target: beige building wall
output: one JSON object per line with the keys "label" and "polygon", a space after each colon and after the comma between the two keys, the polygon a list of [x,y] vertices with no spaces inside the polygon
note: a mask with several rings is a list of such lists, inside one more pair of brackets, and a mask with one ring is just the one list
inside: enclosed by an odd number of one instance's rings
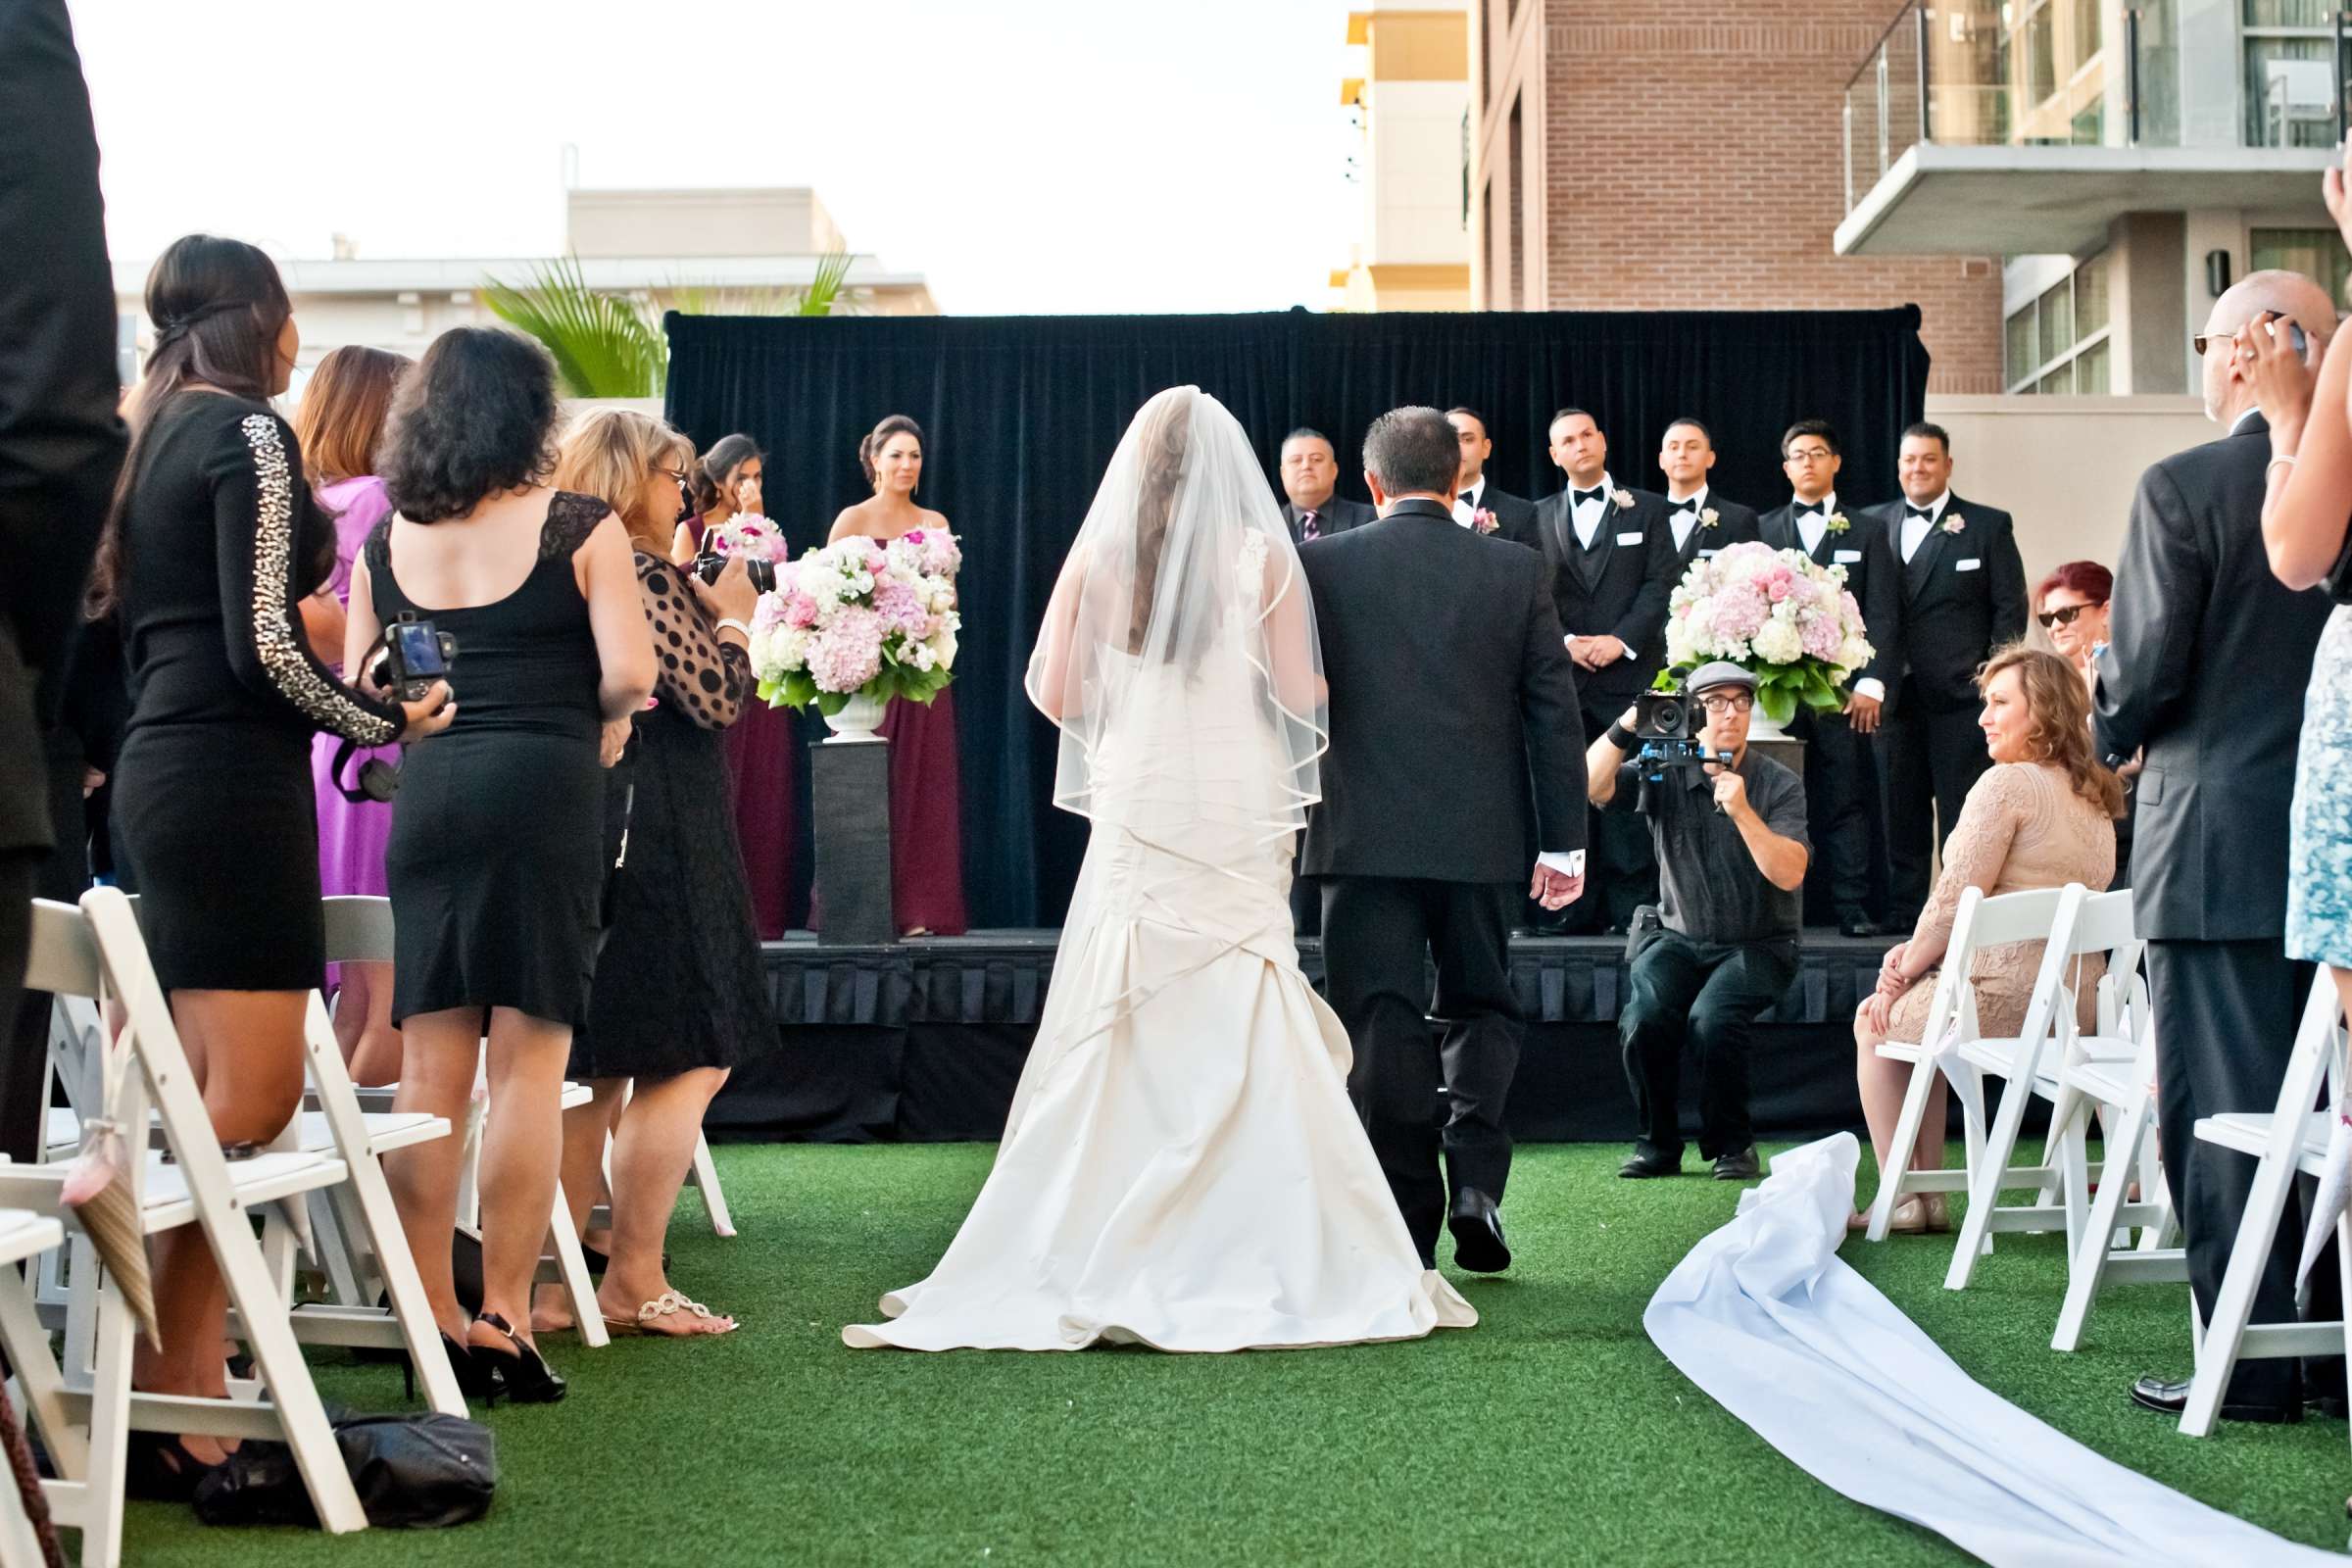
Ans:
{"label": "beige building wall", "polygon": [[1337,308],[1353,311],[1466,310],[1470,303],[1469,235],[1464,217],[1464,121],[1469,107],[1467,0],[1419,0],[1418,4],[1379,5],[1349,14],[1348,42],[1365,47],[1365,75],[1343,82],[1342,102],[1359,107],[1362,120],[1362,238],[1351,250],[1348,265],[1331,272]]}
{"label": "beige building wall", "polygon": [[811,188],[792,187],[764,189],[573,189],[566,193],[570,252],[583,259],[616,257],[766,257],[819,255],[847,248],[841,233]]}

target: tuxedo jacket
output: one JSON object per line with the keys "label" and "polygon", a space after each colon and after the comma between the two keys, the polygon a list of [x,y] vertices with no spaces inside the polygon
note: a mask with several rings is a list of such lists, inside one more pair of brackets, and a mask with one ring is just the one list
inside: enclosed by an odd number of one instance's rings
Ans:
{"label": "tuxedo jacket", "polygon": [[2160,461],[2140,478],[2115,574],[2108,648],[2098,662],[2093,720],[2100,751],[2114,766],[2144,748],[2144,765],[2136,784],[2132,878],[2134,924],[2144,938],[2201,941],[2278,940],[2283,933],[2288,872],[2289,818],[2307,682],[2331,603],[2325,589],[2290,591],[2271,571],[2261,524],[2270,443],[2268,425],[2256,415],[2231,435]]}
{"label": "tuxedo jacket", "polygon": [[1676,576],[1671,534],[1662,498],[1633,491],[1630,509],[1609,499],[1589,550],[1579,544],[1566,489],[1537,502],[1536,526],[1548,572],[1556,616],[1567,635],[1614,634],[1633,653],[1598,671],[1579,672],[1586,705],[1615,713],[1650,683],[1661,662],[1668,602]]}
{"label": "tuxedo jacket", "polygon": [[1901,500],[1862,510],[1884,531],[1902,588],[1903,650],[1916,691],[1929,707],[1945,712],[1979,706],[1975,674],[1994,650],[2023,637],[2029,620],[2028,589],[2010,514],[1961,499],[1955,492],[1908,564],[1901,560],[1901,530],[1907,507]]}
{"label": "tuxedo jacket", "polygon": [[[1682,508],[1662,494],[1655,496],[1664,518],[1667,547],[1674,559],[1674,583],[1679,584],[1684,573],[1699,559],[1710,557],[1729,545],[1760,539],[1758,513],[1733,501],[1710,488],[1702,507],[1702,520],[1694,524],[1680,547],[1674,546],[1672,517]],[[1711,527],[1703,521],[1703,511],[1714,511],[1718,516]],[[1654,493],[1636,491],[1637,496],[1648,497]]]}
{"label": "tuxedo jacket", "polygon": [[[1818,564],[1844,567],[1846,587],[1862,610],[1867,637],[1875,650],[1872,660],[1853,673],[1851,679],[1875,678],[1883,683],[1889,709],[1895,698],[1904,662],[1904,626],[1901,611],[1900,562],[1888,544],[1884,530],[1862,515],[1862,510],[1840,506],[1838,510],[1848,517],[1848,528],[1842,533],[1824,532],[1820,547],[1810,555]],[[1757,535],[1776,550],[1803,548],[1792,503],[1759,514]]]}
{"label": "tuxedo jacket", "polygon": [[[1375,509],[1366,503],[1346,499],[1336,494],[1317,513],[1318,536],[1325,537],[1372,522],[1378,517]],[[1282,505],[1282,514],[1294,544],[1300,544],[1298,509],[1286,500]]]}
{"label": "tuxedo jacket", "polygon": [[1588,804],[1577,684],[1537,552],[1463,527],[1438,503],[1407,499],[1374,522],[1304,545],[1298,553],[1312,598],[1330,695],[1330,743],[1321,764],[1322,801],[1308,825],[1301,874],[1526,885],[1530,840],[1544,854],[1584,849]]}
{"label": "tuxedo jacket", "polygon": [[[0,196],[0,321],[6,321],[7,352],[0,354],[0,851],[45,849],[51,842],[48,772],[42,739],[63,680],[40,678],[62,667],[78,616],[82,587],[124,450],[124,429],[116,413],[115,304],[104,234],[92,116],[63,0],[0,4],[0,145],[15,149]],[[36,685],[45,710],[36,717]]]}
{"label": "tuxedo jacket", "polygon": [[1499,490],[1490,483],[1479,496],[1478,506],[1494,514],[1497,526],[1491,536],[1521,544],[1531,549],[1541,549],[1536,528],[1536,503]]}

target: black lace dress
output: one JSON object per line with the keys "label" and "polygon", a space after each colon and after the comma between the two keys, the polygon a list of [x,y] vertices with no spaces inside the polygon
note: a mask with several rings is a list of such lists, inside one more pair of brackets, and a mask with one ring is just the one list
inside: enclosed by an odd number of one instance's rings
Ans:
{"label": "black lace dress", "polygon": [[446,611],[417,605],[401,590],[389,556],[390,517],[371,532],[365,547],[375,612],[387,624],[405,612],[429,619],[458,642],[450,680],[460,710],[448,729],[406,750],[386,854],[386,877],[396,923],[393,1020],[452,1008],[505,1006],[574,1028],[584,1015],[595,957],[604,862],[601,852],[605,779],[599,757],[601,663],[572,559],[610,510],[595,498],[558,491],[551,499],[534,566],[517,590],[489,605]]}
{"label": "black lace dress", "polygon": [[223,395],[188,391],[165,406],[148,431],[122,517],[121,625],[134,704],[114,772],[114,825],[143,897],[141,921],[158,976],[165,988],[298,991],[319,983],[324,965],[315,799],[308,761],[312,733],[322,728],[370,746],[390,742],[403,725],[399,710],[347,689],[311,652],[297,607],[332,567],[332,526],[314,504],[291,429],[264,405]]}
{"label": "black lace dress", "polygon": [[722,731],[741,715],[754,684],[745,651],[718,641],[714,629],[671,564],[641,553],[635,562],[661,668],[654,706],[636,718],[629,750],[608,779],[607,839],[618,837],[623,797],[628,797],[626,852],[609,894],[607,940],[596,972],[586,1025],[575,1035],[568,1076],[580,1080],[616,1077],[659,1078],[701,1067],[732,1067],[748,1053],[772,1047],[776,1033],[731,806]]}

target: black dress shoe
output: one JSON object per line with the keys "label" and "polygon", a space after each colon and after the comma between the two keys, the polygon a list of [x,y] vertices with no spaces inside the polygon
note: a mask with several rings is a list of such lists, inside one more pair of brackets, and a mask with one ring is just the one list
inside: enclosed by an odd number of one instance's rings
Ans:
{"label": "black dress shoe", "polygon": [[1719,1181],[1745,1181],[1757,1179],[1761,1174],[1761,1164],[1755,1148],[1751,1145],[1743,1150],[1717,1157],[1713,1162],[1713,1177]]}
{"label": "black dress shoe", "polygon": [[1859,911],[1849,911],[1839,915],[1839,929],[1842,936],[1848,938],[1869,938],[1884,935],[1886,931],[1866,913]]}
{"label": "black dress shoe", "polygon": [[1455,1244],[1455,1265],[1470,1272],[1496,1273],[1507,1269],[1513,1259],[1501,1229],[1495,1202],[1476,1188],[1462,1188],[1454,1195],[1447,1225]]}
{"label": "black dress shoe", "polygon": [[1618,1175],[1622,1178],[1641,1179],[1675,1176],[1681,1173],[1680,1153],[1670,1156],[1638,1151],[1621,1165]]}
{"label": "black dress shoe", "polygon": [[[2184,1411],[2191,1384],[2186,1381],[2172,1382],[2152,1375],[2139,1378],[2131,1389],[2131,1400],[2142,1407],[2177,1417]],[[2303,1420],[2303,1405],[2235,1404],[2225,1402],[2220,1409],[2220,1418],[2227,1420],[2267,1424],[2295,1424]]]}

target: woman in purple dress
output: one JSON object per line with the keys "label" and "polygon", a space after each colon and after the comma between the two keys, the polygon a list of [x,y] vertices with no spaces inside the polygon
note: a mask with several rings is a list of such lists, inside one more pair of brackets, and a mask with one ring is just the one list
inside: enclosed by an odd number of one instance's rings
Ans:
{"label": "woman in purple dress", "polygon": [[[756,925],[762,940],[779,939],[790,926],[795,887],[798,772],[796,727],[790,710],[753,701],[725,733],[728,772],[745,873],[752,892]],[[696,514],[678,523],[672,542],[672,561],[683,565],[701,552],[710,531],[740,514],[761,514],[762,455],[752,437],[738,432],[721,438],[690,471],[689,487]]]}
{"label": "woman in purple dress", "polygon": [[[953,691],[945,688],[929,705],[893,701],[877,733],[891,741],[889,777],[894,912],[905,936],[961,935],[967,928],[960,865],[960,795]],[[916,528],[951,530],[944,514],[918,507],[913,500],[923,462],[923,434],[914,420],[901,414],[884,417],[860,444],[859,459],[874,496],[841,512],[830,530],[828,544],[853,535],[888,541]]]}
{"label": "woman in purple dress", "polygon": [[[335,565],[328,582],[304,605],[303,621],[322,659],[339,667],[353,561],[390,506],[375,468],[394,387],[414,363],[403,356],[368,347],[345,345],[324,356],[306,385],[293,424],[320,506],[336,522]],[[312,764],[317,802],[322,892],[327,895],[386,896],[384,860],[391,820],[389,802],[347,800],[331,766],[342,741],[331,733],[313,736]],[[389,1083],[399,1076],[402,1037],[391,1021],[391,964],[355,963],[338,966],[334,1019],[337,1038],[355,1081],[366,1086]],[[371,758],[398,765],[397,745],[360,752],[346,762],[340,782],[351,785]]]}

